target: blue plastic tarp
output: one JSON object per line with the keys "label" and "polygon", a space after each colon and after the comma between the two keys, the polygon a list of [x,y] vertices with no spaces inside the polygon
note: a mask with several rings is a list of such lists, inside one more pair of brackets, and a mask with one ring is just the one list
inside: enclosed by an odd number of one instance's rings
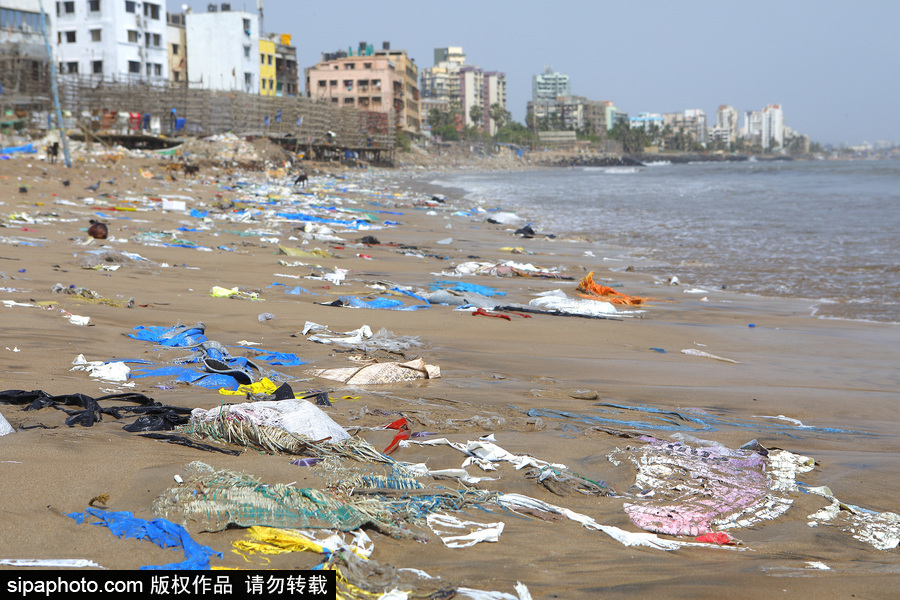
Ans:
{"label": "blue plastic tarp", "polygon": [[505,296],[505,293],[489,287],[465,282],[442,280],[438,280],[431,284],[431,290],[447,289],[462,292],[470,292],[479,294],[485,296]]}
{"label": "blue plastic tarp", "polygon": [[81,525],[90,515],[100,520],[92,524],[108,527],[113,534],[122,539],[130,538],[149,541],[161,548],[182,548],[185,558],[182,562],[156,566],[142,566],[140,570],[210,570],[210,558],[215,557],[222,558],[223,554],[194,541],[186,529],[182,526],[162,518],[147,520],[133,516],[132,512],[122,511],[105,511],[90,507],[83,513],[69,513],[68,516]]}

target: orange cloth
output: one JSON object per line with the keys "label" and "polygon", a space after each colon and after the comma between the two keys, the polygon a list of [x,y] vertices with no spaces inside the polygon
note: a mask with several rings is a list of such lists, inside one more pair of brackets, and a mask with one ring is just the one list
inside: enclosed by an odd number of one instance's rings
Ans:
{"label": "orange cloth", "polygon": [[593,281],[593,272],[590,272],[583,278],[579,282],[577,289],[582,292],[581,296],[591,299],[601,299],[609,302],[613,304],[626,305],[640,305],[647,302],[646,298],[624,295],[610,287],[597,283]]}

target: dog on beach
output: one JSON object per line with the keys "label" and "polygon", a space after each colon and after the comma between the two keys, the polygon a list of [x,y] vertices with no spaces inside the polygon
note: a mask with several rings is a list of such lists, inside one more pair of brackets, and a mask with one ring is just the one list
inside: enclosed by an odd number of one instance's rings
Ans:
{"label": "dog on beach", "polygon": [[58,158],[59,150],[59,142],[53,142],[49,147],[47,152],[48,154],[50,164],[56,164]]}

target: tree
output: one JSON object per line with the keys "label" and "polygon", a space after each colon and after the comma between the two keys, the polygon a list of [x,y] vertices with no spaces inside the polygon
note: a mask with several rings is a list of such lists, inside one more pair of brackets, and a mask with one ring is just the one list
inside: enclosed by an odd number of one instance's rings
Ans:
{"label": "tree", "polygon": [[511,114],[500,103],[495,103],[490,106],[489,113],[490,118],[494,123],[498,131],[505,126],[506,123],[510,120]]}
{"label": "tree", "polygon": [[608,134],[608,137],[619,142],[623,145],[624,151],[630,153],[641,152],[650,142],[649,136],[643,127],[631,128],[627,123],[620,121],[615,124]]}
{"label": "tree", "polygon": [[483,117],[483,110],[480,105],[474,104],[470,109],[469,113],[469,117],[473,124],[473,128],[478,128],[481,124]]}

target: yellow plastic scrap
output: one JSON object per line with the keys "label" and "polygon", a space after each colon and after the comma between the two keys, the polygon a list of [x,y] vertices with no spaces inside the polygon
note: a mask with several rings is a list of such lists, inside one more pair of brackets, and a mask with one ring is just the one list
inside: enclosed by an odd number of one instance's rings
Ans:
{"label": "yellow plastic scrap", "polygon": [[329,258],[334,258],[334,255],[330,252],[319,248],[309,251],[279,245],[278,247],[281,254],[282,254],[294,257],[304,257],[308,258],[312,257]]}
{"label": "yellow plastic scrap", "polygon": [[[247,531],[252,539],[237,540],[232,542],[233,551],[248,560],[246,555],[261,554],[275,555],[284,553],[308,551],[327,556],[331,553],[321,545],[299,532],[263,526],[250,526]],[[341,571],[337,566],[327,560],[320,566],[324,569],[335,571],[338,584],[336,600],[352,600],[375,599],[383,596],[383,592],[371,592],[354,585]],[[363,560],[368,560],[366,556],[359,552],[355,547],[351,545],[350,549]]]}
{"label": "yellow plastic scrap", "polygon": [[252,299],[254,300],[259,299],[257,292],[245,292],[236,287],[230,289],[219,286],[213,286],[210,291],[210,295],[214,297],[237,297],[247,299]]}
{"label": "yellow plastic scrap", "polygon": [[309,551],[321,554],[325,553],[325,549],[313,540],[297,532],[262,526],[250,526],[247,531],[252,539],[238,540],[231,543],[236,550],[250,554],[281,554],[285,553]]}
{"label": "yellow plastic scrap", "polygon": [[279,387],[267,377],[263,377],[262,379],[251,384],[240,384],[236,390],[230,390],[225,388],[221,388],[218,390],[220,394],[227,395],[245,395],[249,393],[272,393]]}

